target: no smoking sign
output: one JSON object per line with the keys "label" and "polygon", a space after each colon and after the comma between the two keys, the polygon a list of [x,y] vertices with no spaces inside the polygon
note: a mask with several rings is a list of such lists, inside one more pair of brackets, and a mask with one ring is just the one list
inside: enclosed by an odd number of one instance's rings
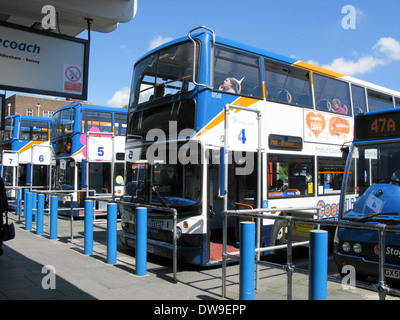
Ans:
{"label": "no smoking sign", "polygon": [[81,93],[82,89],[82,76],[81,67],[74,65],[64,65],[64,91],[77,92]]}

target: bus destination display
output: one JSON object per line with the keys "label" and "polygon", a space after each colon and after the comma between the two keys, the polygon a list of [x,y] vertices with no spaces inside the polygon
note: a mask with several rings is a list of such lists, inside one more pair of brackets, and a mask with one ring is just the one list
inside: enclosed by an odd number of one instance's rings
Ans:
{"label": "bus destination display", "polygon": [[356,130],[355,134],[357,139],[370,139],[389,138],[400,137],[400,111],[393,112],[382,114],[370,114],[359,116],[355,119],[356,125]]}

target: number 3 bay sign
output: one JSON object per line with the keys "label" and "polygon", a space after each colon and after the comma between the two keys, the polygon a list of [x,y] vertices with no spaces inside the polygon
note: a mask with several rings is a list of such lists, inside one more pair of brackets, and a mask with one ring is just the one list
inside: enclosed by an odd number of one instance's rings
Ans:
{"label": "number 3 bay sign", "polygon": [[111,135],[109,138],[99,137],[90,137],[88,138],[87,149],[87,160],[107,161],[111,161],[112,159],[112,140]]}
{"label": "number 3 bay sign", "polygon": [[51,161],[51,148],[48,146],[34,146],[32,149],[32,164],[35,165],[50,165]]}

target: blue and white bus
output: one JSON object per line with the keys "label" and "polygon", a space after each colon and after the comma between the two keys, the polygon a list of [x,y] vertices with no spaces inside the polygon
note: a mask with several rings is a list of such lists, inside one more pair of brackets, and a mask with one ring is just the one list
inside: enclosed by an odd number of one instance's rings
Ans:
{"label": "blue and white bus", "polygon": [[[262,110],[261,172],[256,172],[258,143],[256,114],[245,110],[233,110],[229,127],[230,141],[229,209],[255,208],[260,202],[264,208],[277,208],[276,214],[282,214],[279,208],[289,207],[322,206],[322,218],[337,218],[339,210],[339,198],[345,164],[340,149],[344,143],[353,141],[353,114],[381,107],[380,102],[387,104],[400,94],[359,80],[294,59],[218,37],[208,28],[198,28],[189,32],[188,36],[165,44],[148,53],[135,64],[131,90],[126,151],[126,187],[124,197],[125,202],[154,206],[148,212],[148,251],[171,257],[172,218],[165,214],[165,207],[176,208],[178,215],[178,258],[192,264],[207,265],[220,263],[222,247],[221,232],[223,203],[220,192],[220,148],[224,146],[224,106],[229,104],[245,108]],[[284,239],[282,223],[264,219],[261,232],[261,246],[281,243]],[[130,246],[134,246],[135,218],[133,206],[125,205],[121,221],[122,229],[130,235],[121,237],[122,242]],[[231,246],[238,242],[235,217],[229,220]],[[309,226],[298,225],[296,236],[308,235]],[[261,199],[257,199],[257,175],[262,177]]]}
{"label": "blue and white bus", "polygon": [[[391,110],[371,112],[355,117],[355,137],[348,157],[341,201],[341,207],[339,219],[343,221],[358,222],[368,225],[381,223],[390,226],[400,226],[400,109],[396,108]],[[367,230],[348,227],[338,227],[335,237],[334,250],[335,261],[340,271],[344,266],[349,265],[355,268],[357,279],[364,280],[369,276],[378,276],[379,266],[379,239],[377,230]],[[400,232],[387,232],[385,242],[385,273],[388,278],[400,279]]]}
{"label": "blue and white bus", "polygon": [[9,195],[12,200],[15,196],[15,187],[31,187],[37,189],[48,189],[49,185],[49,164],[43,164],[39,161],[33,161],[32,156],[33,149],[44,148],[49,155],[50,149],[50,136],[51,118],[20,115],[12,115],[5,118],[5,128],[2,132],[0,145],[1,153],[1,174],[7,186],[14,187],[9,190]]}
{"label": "blue and white bus", "polygon": [[81,208],[73,211],[75,216],[84,216],[84,203],[87,193],[81,190],[87,189],[95,190],[97,195],[122,196],[124,185],[125,145],[127,121],[127,109],[87,105],[79,103],[73,103],[57,110],[53,115],[53,120],[51,136],[51,141],[54,151],[54,156],[52,174],[52,190],[77,190],[73,194],[60,197],[59,206],[71,208],[71,200],[74,208]]}

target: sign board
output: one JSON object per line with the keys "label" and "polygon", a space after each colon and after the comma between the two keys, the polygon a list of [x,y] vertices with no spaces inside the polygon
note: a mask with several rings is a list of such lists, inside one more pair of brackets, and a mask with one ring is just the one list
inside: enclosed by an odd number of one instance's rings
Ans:
{"label": "sign board", "polygon": [[112,139],[110,135],[110,138],[98,137],[90,137],[88,138],[87,149],[87,159],[88,161],[92,160],[101,161],[111,161],[112,159]]}
{"label": "sign board", "polygon": [[87,94],[88,66],[89,52],[89,42],[86,40],[41,31],[11,24],[0,22],[0,89],[58,96],[87,100]]}
{"label": "sign board", "polygon": [[32,164],[35,165],[50,165],[51,163],[51,147],[46,146],[34,146],[32,149]]}
{"label": "sign board", "polygon": [[4,94],[0,94],[0,130],[4,130],[5,128],[5,102],[6,98]]}
{"label": "sign board", "polygon": [[16,153],[9,153],[3,152],[2,161],[2,165],[4,166],[8,166],[17,167],[18,165],[18,154]]}

